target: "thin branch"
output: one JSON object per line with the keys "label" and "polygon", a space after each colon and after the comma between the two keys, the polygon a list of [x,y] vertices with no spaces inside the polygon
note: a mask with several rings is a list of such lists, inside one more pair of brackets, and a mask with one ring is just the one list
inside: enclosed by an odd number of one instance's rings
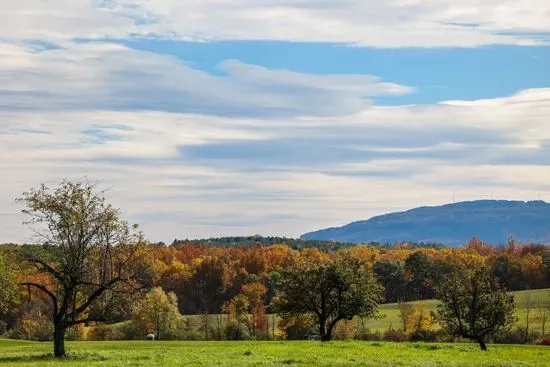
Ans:
{"label": "thin branch", "polygon": [[36,283],[28,282],[24,282],[19,284],[22,286],[31,286],[41,290],[42,291],[48,295],[53,300],[57,301],[57,299],[55,295],[44,286]]}

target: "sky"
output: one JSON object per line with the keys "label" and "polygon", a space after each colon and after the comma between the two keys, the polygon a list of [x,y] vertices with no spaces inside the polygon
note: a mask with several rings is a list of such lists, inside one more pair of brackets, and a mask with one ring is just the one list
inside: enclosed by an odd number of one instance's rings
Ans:
{"label": "sky", "polygon": [[296,237],[305,232],[419,206],[479,199],[550,200],[550,2],[546,0],[182,0],[0,0],[0,242],[28,242],[33,240],[16,199],[23,191],[43,183],[54,186],[63,179],[96,181],[109,190],[107,196],[130,222],[139,223],[149,240],[170,242],[174,239],[257,234]]}

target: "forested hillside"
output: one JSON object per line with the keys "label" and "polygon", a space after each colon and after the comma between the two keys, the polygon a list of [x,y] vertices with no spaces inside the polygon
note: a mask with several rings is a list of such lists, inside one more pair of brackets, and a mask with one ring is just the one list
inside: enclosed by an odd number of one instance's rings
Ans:
{"label": "forested hillside", "polygon": [[459,246],[465,243],[474,236],[494,245],[505,244],[511,236],[522,243],[550,243],[550,204],[542,201],[530,201],[480,200],[429,207],[420,207],[406,211],[377,216],[370,219],[354,222],[338,228],[330,228],[304,234],[301,239],[308,240],[329,240],[356,243],[378,242],[383,243],[415,242],[426,243],[441,243],[447,245]]}

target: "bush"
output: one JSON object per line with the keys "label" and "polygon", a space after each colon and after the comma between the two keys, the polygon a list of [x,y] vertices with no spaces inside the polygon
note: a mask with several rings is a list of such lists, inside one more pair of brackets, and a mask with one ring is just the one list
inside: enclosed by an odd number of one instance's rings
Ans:
{"label": "bush", "polygon": [[355,338],[357,335],[357,324],[353,321],[343,320],[338,322],[334,330],[333,335],[334,340],[347,340]]}
{"label": "bush", "polygon": [[105,341],[124,340],[124,334],[120,329],[120,325],[115,324],[111,325],[99,324],[91,327],[88,333],[88,340],[99,341]]}
{"label": "bush", "polygon": [[440,340],[441,332],[430,330],[417,330],[410,334],[410,340],[415,342],[420,341],[431,342],[435,342]]}
{"label": "bush", "polygon": [[538,345],[546,346],[550,346],[550,338],[543,338],[536,341],[537,346]]}
{"label": "bush", "polygon": [[305,340],[310,339],[311,335],[317,334],[318,332],[315,322],[311,316],[293,316],[295,317],[282,318],[278,324],[279,328],[288,340]]}
{"label": "bush", "polygon": [[82,340],[84,339],[84,327],[81,323],[80,325],[76,325],[67,329],[65,339],[69,341],[73,341]]}
{"label": "bush", "polygon": [[8,333],[8,337],[12,339],[17,339],[37,341],[49,341],[53,340],[53,324],[49,320],[41,319],[24,319],[19,321],[15,328],[11,329]]}
{"label": "bush", "polygon": [[180,336],[180,340],[201,340],[203,335],[198,331],[199,327],[199,320],[193,317],[181,317],[181,323],[179,329]]}
{"label": "bush", "polygon": [[535,341],[541,337],[540,332],[532,331],[527,335],[524,327],[515,327],[517,328],[507,331],[501,332],[494,336],[494,342],[504,344],[521,344],[530,343]]}
{"label": "bush", "polygon": [[356,337],[357,339],[367,341],[381,341],[383,338],[383,334],[379,331],[374,331],[374,332],[369,329],[366,329],[359,331]]}
{"label": "bush", "polygon": [[224,330],[225,338],[228,340],[243,340],[248,339],[248,336],[247,329],[245,326],[234,321],[229,321],[226,325]]}
{"label": "bush", "polygon": [[405,342],[409,340],[409,336],[407,333],[400,331],[392,329],[388,329],[384,334],[383,340],[385,341],[396,342]]}

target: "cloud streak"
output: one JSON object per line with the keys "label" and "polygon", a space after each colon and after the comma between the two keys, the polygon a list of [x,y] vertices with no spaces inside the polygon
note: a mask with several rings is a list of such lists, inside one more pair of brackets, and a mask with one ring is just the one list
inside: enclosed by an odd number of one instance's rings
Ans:
{"label": "cloud streak", "polygon": [[550,29],[550,6],[546,0],[484,0],[473,3],[448,0],[394,0],[382,1],[344,0],[337,1],[317,0],[238,0],[230,1],[196,0],[158,0],[154,1],[138,0],[81,1],[53,0],[46,2],[35,0],[22,0],[4,4],[0,19],[0,34],[12,39],[34,39],[67,40],[79,38],[93,39],[143,37],[155,37],[185,40],[268,40],[342,43],[378,47],[471,47],[500,44],[531,45],[548,44]]}
{"label": "cloud streak", "polygon": [[191,68],[179,59],[131,49],[120,45],[103,43],[70,44],[60,48],[44,49],[18,44],[0,43],[0,108],[4,110],[84,110],[93,108],[108,110],[151,110],[175,112],[243,116],[286,116],[307,115],[311,116],[338,115],[357,112],[371,102],[371,96],[401,95],[413,92],[413,88],[383,81],[368,75],[339,75],[317,76],[244,64],[235,60],[229,60],[219,65],[226,75],[216,76]]}
{"label": "cloud streak", "polygon": [[254,39],[259,40],[314,41],[378,47],[471,47],[494,44],[546,44],[550,30],[550,5],[545,1],[482,0],[473,5],[449,0],[410,1],[242,0],[233,1],[117,0],[104,1],[22,0],[3,5],[0,22],[0,169],[6,175],[0,182],[0,240],[28,241],[14,198],[27,188],[43,182],[54,184],[63,178],[99,180],[112,189],[110,199],[135,221],[140,222],[151,240],[260,233],[295,236],[324,226],[337,225],[391,210],[448,202],[455,191],[458,199],[476,199],[495,195],[502,198],[531,199],[550,193],[548,155],[550,147],[550,88],[535,88],[492,99],[442,101],[434,104],[383,106],[375,104],[378,97],[393,98],[417,92],[414,86],[403,85],[371,75],[344,74],[318,75],[253,65],[230,59],[220,63],[214,74],[199,70],[177,57],[136,50],[116,43],[113,39],[152,37],[201,41]]}
{"label": "cloud streak", "polygon": [[0,231],[5,239],[25,240],[13,200],[24,188],[43,181],[54,183],[62,177],[99,179],[112,188],[112,200],[140,224],[151,239],[169,241],[174,237],[198,237],[214,235],[255,233],[297,235],[308,230],[367,217],[387,210],[447,202],[454,191],[459,199],[490,197],[493,193],[501,197],[531,199],[550,190],[545,183],[550,175],[550,166],[541,158],[548,155],[548,128],[550,90],[527,90],[505,98],[475,101],[451,101],[429,106],[402,106],[387,108],[367,106],[360,113],[336,117],[257,118],[190,114],[155,111],[14,111],[0,113],[0,165],[10,176],[1,183],[0,207],[3,214]]}

